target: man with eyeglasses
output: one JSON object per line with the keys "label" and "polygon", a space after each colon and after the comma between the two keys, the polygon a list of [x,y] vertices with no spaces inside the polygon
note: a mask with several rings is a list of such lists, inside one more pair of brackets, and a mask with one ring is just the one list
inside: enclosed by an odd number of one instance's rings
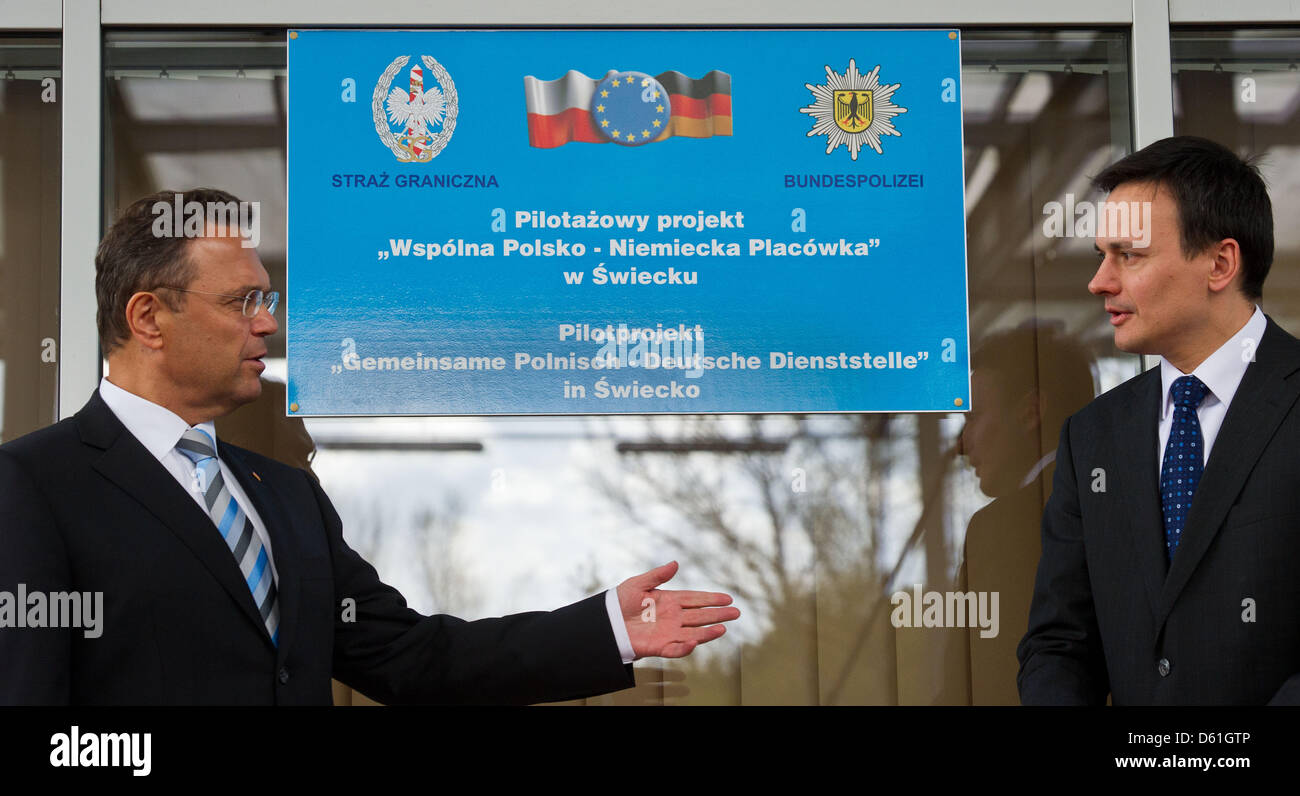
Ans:
{"label": "man with eyeglasses", "polygon": [[[343,540],[340,519],[315,479],[301,471],[217,440],[213,420],[257,399],[278,298],[255,251],[235,232],[211,223],[197,239],[159,235],[150,207],[177,199],[172,191],[134,202],[106,234],[96,256],[99,333],[110,369],[85,407],[73,418],[0,446],[0,595],[23,595],[24,622],[6,622],[0,599],[0,703],[73,704],[328,704],[332,676],[381,701],[393,703],[524,703],[570,699],[631,687],[631,660],[647,656],[679,657],[724,633],[723,622],[739,617],[727,594],[659,590],[676,572],[675,562],[629,579],[617,588],[561,609],[474,621],[416,614]],[[69,627],[69,613],[30,612],[36,594],[47,607],[100,594],[98,616]],[[238,201],[223,191],[197,189],[182,198],[205,203]]]}

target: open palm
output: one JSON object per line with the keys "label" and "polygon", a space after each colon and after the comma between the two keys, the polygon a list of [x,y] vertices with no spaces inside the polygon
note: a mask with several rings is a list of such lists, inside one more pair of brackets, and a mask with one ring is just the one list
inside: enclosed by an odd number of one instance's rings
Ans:
{"label": "open palm", "polygon": [[679,568],[675,561],[628,579],[618,586],[617,592],[620,608],[636,658],[654,656],[670,658],[687,656],[700,644],[716,639],[725,633],[725,627],[719,623],[738,619],[740,610],[730,606],[733,597],[725,593],[694,591],[663,590],[658,587],[672,578]]}

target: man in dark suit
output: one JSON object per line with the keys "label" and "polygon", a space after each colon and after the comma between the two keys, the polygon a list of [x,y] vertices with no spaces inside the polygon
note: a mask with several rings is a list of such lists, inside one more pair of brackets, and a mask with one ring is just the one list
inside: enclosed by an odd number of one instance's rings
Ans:
{"label": "man in dark suit", "polygon": [[1162,356],[1160,365],[1104,394],[1068,420],[1061,431],[1053,490],[1042,521],[1042,548],[1028,630],[1018,650],[1020,695],[1024,704],[1118,704],[1249,704],[1297,702],[1300,691],[1300,496],[1300,407],[1300,344],[1256,307],[1273,256],[1272,205],[1256,169],[1222,146],[1203,139],[1179,136],[1157,142],[1105,169],[1093,182],[1131,212],[1128,227],[1101,229],[1095,241],[1102,261],[1088,289],[1104,299],[1119,350]]}
{"label": "man in dark suit", "polygon": [[[643,656],[678,657],[723,634],[722,624],[740,615],[724,594],[659,590],[676,571],[675,562],[630,579],[611,591],[554,611],[467,622],[453,617],[417,615],[343,540],[340,520],[319,485],[305,472],[215,440],[213,419],[257,398],[277,300],[261,262],[236,231],[210,222],[194,240],[158,234],[153,207],[175,197],[168,191],[136,202],[107,233],[96,256],[100,336],[111,370],[77,416],[0,447],[0,703],[155,704],[328,704],[331,675],[382,701],[394,703],[525,703],[576,698],[633,686],[630,661]],[[67,627],[69,597],[102,594],[91,627]],[[238,201],[227,193],[200,189],[183,197],[200,203]]]}
{"label": "man in dark suit", "polygon": [[1027,624],[1040,548],[1039,526],[1055,468],[1055,442],[1062,423],[1096,396],[1091,363],[1085,351],[1050,324],[1026,324],[990,335],[971,354],[972,403],[960,436],[961,448],[978,478],[980,490],[994,500],[974,513],[967,524],[957,590],[999,593],[999,634],[989,637],[975,625],[966,629],[970,705],[1018,704],[1016,647]]}

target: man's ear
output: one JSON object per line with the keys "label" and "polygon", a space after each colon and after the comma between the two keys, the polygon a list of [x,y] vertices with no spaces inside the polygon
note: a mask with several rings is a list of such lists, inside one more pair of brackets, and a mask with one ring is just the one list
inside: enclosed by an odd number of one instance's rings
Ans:
{"label": "man's ear", "polygon": [[158,315],[171,312],[153,292],[137,292],[129,299],[125,313],[127,323],[132,339],[149,349],[158,350],[163,347],[164,336]]}
{"label": "man's ear", "polygon": [[1217,293],[1227,289],[1242,272],[1242,261],[1240,247],[1237,241],[1231,238],[1227,238],[1211,245],[1208,254],[1213,257],[1212,267],[1208,279],[1208,286],[1211,291]]}
{"label": "man's ear", "polygon": [[1039,391],[1035,387],[1024,394],[1015,408],[1015,418],[1019,427],[1026,433],[1033,432],[1035,437],[1041,422],[1040,418]]}

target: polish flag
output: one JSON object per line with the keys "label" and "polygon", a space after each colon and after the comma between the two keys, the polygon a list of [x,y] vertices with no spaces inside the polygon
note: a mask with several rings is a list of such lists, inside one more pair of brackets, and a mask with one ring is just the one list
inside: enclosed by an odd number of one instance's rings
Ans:
{"label": "polish flag", "polygon": [[[526,104],[530,146],[542,148],[554,148],[573,141],[592,143],[608,143],[609,139],[597,129],[591,114],[591,101],[600,80],[591,78],[575,70],[570,70],[561,79],[542,81],[530,76],[525,77]],[[616,71],[610,70],[606,76]]]}

